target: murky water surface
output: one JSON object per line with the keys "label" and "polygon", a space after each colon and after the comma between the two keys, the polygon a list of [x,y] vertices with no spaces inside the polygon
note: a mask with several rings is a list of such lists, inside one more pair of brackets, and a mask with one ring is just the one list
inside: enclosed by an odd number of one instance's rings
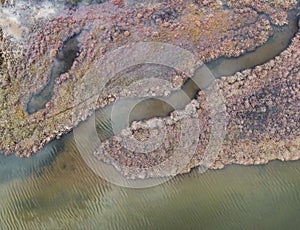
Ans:
{"label": "murky water surface", "polygon": [[[29,161],[12,157],[1,157],[0,180],[0,207],[1,229],[81,229],[85,228],[92,229],[252,229],[297,229],[300,224],[300,161],[283,163],[275,161],[265,166],[258,166],[248,167],[233,165],[223,170],[209,171],[203,174],[196,170],[189,174],[176,177],[162,185],[146,189],[129,189],[116,186],[104,181],[96,175],[88,168],[73,144],[72,135],[63,138],[64,145],[47,149]],[[51,157],[51,153],[57,155],[55,158]]]}

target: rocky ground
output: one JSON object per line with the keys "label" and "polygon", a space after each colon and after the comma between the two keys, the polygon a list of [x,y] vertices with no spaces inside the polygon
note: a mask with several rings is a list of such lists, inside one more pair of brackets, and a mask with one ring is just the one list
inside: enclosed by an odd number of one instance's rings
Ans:
{"label": "rocky ground", "polygon": [[[94,5],[68,5],[58,11],[53,10],[53,14],[34,18],[24,24],[21,20],[17,27],[13,29],[1,21],[0,96],[0,149],[3,149],[5,154],[14,153],[21,156],[30,156],[54,138],[58,138],[73,129],[72,113],[77,92],[74,92],[74,87],[99,58],[105,58],[114,48],[140,41],[169,43],[189,50],[204,63],[222,56],[235,57],[264,44],[272,34],[274,25],[283,25],[287,23],[287,10],[295,6],[296,1],[234,1],[200,0],[198,1],[159,1],[155,4],[146,6],[134,5],[128,6],[124,1],[111,1]],[[214,162],[207,167],[220,168],[229,163],[255,164],[264,163],[273,159],[298,159],[299,152],[299,112],[296,108],[299,103],[299,32],[289,48],[279,56],[265,64],[219,81],[226,103],[226,111],[228,118],[227,132],[223,145],[223,149],[216,157]],[[80,52],[68,73],[61,75],[55,82],[53,97],[47,104],[45,108],[30,116],[26,111],[26,105],[31,95],[39,92],[48,83],[52,63],[63,43],[67,38],[81,31],[78,39],[80,43]],[[209,139],[209,110],[202,107],[205,96],[200,93],[193,107],[197,111],[203,132],[195,155],[186,170],[201,164],[205,147]],[[146,159],[141,156],[137,159],[134,152],[124,154],[117,148],[110,153],[115,160],[121,159],[123,165],[128,166],[127,161],[135,167],[141,165],[154,166],[153,159],[159,158],[156,162],[161,162],[172,153],[170,146],[174,144],[174,140],[168,140],[164,146],[153,154],[153,158]],[[98,103],[89,105],[80,119],[84,120],[93,109],[113,103],[117,98],[128,95],[119,89],[126,87],[128,82],[119,82],[114,77],[117,87],[112,84],[99,99]],[[187,78],[184,74],[174,71],[167,77],[173,81],[172,87],[176,88]],[[174,129],[177,124],[172,118],[164,118],[170,120],[167,129],[171,136],[176,133]],[[134,131],[135,135],[145,138],[147,131],[138,132]],[[105,146],[115,146],[110,143],[116,138],[114,136]],[[4,17],[12,16],[4,10]],[[125,156],[129,156],[134,161],[128,161]],[[22,12],[32,13],[27,8]]]}

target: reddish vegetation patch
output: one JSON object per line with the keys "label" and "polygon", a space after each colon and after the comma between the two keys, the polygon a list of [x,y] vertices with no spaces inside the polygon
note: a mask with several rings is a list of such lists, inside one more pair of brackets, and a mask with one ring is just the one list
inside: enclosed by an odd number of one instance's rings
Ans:
{"label": "reddish vegetation patch", "polygon": [[[219,1],[158,1],[158,4],[143,8],[139,6],[127,7],[124,1],[112,1],[98,5],[82,6],[77,9],[64,9],[61,14],[51,19],[42,19],[32,26],[29,30],[27,43],[23,44],[18,43],[0,33],[1,42],[0,61],[1,66],[0,99],[0,149],[4,149],[6,153],[16,152],[18,155],[29,156],[41,149],[45,144],[55,138],[59,138],[73,128],[72,115],[75,94],[74,87],[89,69],[94,65],[94,61],[102,58],[111,51],[121,46],[141,41],[158,42],[164,42],[176,45],[192,52],[202,61],[207,61],[223,56],[238,56],[263,44],[272,34],[272,23],[285,22],[286,10],[292,7],[291,1],[275,1],[271,4],[266,1],[225,1],[229,8],[222,6]],[[26,104],[32,94],[40,91],[48,82],[53,59],[66,39],[81,30],[79,38],[81,48],[80,53],[69,72],[60,76],[55,82],[54,95],[46,108],[32,115],[26,114]],[[250,92],[235,95],[234,98],[248,98],[249,103],[259,104],[263,101],[255,101],[256,93],[265,92],[277,92],[281,87],[290,89],[289,83],[281,85],[282,78],[277,78],[265,85],[265,81],[254,76],[254,69],[245,82],[251,82]],[[256,119],[260,112],[255,110],[246,110],[238,115],[233,112],[230,116],[251,117],[255,120],[246,120],[248,126],[255,125]],[[282,66],[291,66],[292,60],[299,59],[296,53],[291,57],[274,61],[279,73],[285,73]],[[283,119],[277,110],[273,108],[264,119],[279,120]],[[107,105],[111,103],[121,95],[117,93],[105,95]],[[243,89],[235,83],[224,87],[229,87],[226,92],[238,91]],[[87,110],[81,115],[84,120],[96,105],[87,105]],[[174,74],[177,82],[181,82],[187,77]],[[235,105],[233,101],[228,107],[243,109],[242,104]],[[264,135],[255,130],[253,134],[258,140]],[[269,73],[270,69],[263,70],[257,72],[264,77],[265,72]],[[298,50],[299,44],[294,40],[294,49]],[[271,23],[266,15],[260,15],[261,11],[271,17]],[[255,88],[256,84],[265,87],[261,89]],[[295,130],[291,130],[281,134],[286,135]],[[271,99],[278,96],[270,94]],[[284,110],[290,107],[279,107]],[[270,127],[277,127],[270,123]]]}

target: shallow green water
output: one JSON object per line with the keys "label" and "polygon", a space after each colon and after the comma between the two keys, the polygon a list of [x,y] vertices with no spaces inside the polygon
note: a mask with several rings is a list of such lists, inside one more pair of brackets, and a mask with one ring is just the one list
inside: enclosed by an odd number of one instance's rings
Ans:
{"label": "shallow green water", "polygon": [[[299,216],[300,210],[300,161],[283,163],[275,161],[265,166],[257,166],[249,167],[233,165],[223,170],[209,171],[203,174],[196,170],[189,174],[176,177],[162,185],[146,189],[133,189],[118,187],[104,181],[88,168],[73,144],[72,136],[68,135],[64,140],[65,145],[58,149],[58,154],[54,161],[48,166],[44,165],[40,171],[33,170],[25,177],[22,168],[31,168],[21,164],[14,170],[1,168],[1,175],[6,174],[6,181],[1,176],[0,185],[0,216],[1,220],[0,229],[129,229],[296,229],[300,224]],[[23,160],[16,158],[11,160],[15,166]]]}

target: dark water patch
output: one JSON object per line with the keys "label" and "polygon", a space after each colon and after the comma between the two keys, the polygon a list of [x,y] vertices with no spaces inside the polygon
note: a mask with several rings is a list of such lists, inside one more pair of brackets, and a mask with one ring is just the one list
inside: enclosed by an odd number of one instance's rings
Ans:
{"label": "dark water patch", "polygon": [[75,59],[79,53],[79,44],[77,38],[80,33],[76,33],[70,37],[64,42],[62,47],[59,51],[56,57],[54,58],[52,66],[48,83],[45,86],[39,93],[32,95],[27,105],[26,110],[28,114],[32,114],[42,109],[46,108],[46,103],[52,99],[55,81],[60,75],[69,71]]}
{"label": "dark water patch", "polygon": [[[1,181],[0,186],[0,206],[1,228],[28,229],[59,229],[58,224],[53,222],[48,218],[55,219],[59,218],[62,224],[69,227],[69,220],[73,223],[75,219],[83,221],[95,216],[102,212],[105,207],[105,197],[107,192],[110,188],[108,184],[100,179],[86,166],[77,149],[72,135],[68,135],[63,137],[64,146],[56,149],[55,160],[50,165],[43,167],[43,173],[39,174],[34,173],[23,177],[18,175],[8,181]],[[9,174],[11,170],[7,167],[2,169],[1,174]],[[30,160],[37,165],[40,162],[34,157]],[[15,169],[19,166],[11,164],[9,166]],[[47,154],[44,150],[37,155]],[[53,145],[58,143],[50,143]]]}
{"label": "dark water patch", "polygon": [[[7,156],[0,154],[0,183],[5,183],[12,180],[19,179],[24,179],[29,177],[33,175],[38,176],[42,174],[45,168],[49,167],[56,160],[58,153],[64,152],[66,142],[63,140],[69,139],[71,134],[67,134],[60,140],[53,140],[48,144],[39,152],[35,154],[29,158],[23,157],[19,157],[14,154],[11,154]],[[70,148],[70,146],[67,147]]]}

